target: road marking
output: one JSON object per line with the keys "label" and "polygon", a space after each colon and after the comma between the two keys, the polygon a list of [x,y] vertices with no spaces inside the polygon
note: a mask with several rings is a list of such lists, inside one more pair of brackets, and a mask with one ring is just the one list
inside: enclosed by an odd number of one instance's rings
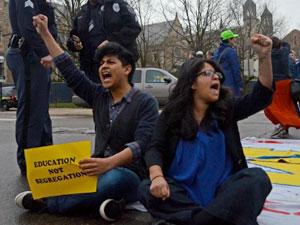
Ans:
{"label": "road marking", "polygon": [[[16,121],[16,118],[0,118],[0,123],[1,121],[6,122],[11,122]],[[64,117],[51,117],[51,119],[62,119],[69,118],[71,117],[66,117],[68,116]]]}

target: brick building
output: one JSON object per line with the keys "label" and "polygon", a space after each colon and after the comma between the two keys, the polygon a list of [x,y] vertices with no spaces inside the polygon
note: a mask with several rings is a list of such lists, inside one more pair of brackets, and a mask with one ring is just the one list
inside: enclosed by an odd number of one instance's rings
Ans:
{"label": "brick building", "polygon": [[4,75],[6,79],[6,82],[11,83],[13,82],[11,75],[5,64],[5,52],[6,52],[10,36],[11,36],[11,30],[9,21],[8,8],[8,0],[0,0],[0,16],[1,14],[0,21],[0,75]]}
{"label": "brick building", "polygon": [[188,47],[186,43],[183,39],[184,31],[182,26],[177,16],[176,15],[174,20],[151,24],[144,27],[147,49],[140,49],[140,51],[145,51],[145,55],[144,66],[156,67],[164,69],[172,73],[176,72],[181,65],[186,59],[188,54]]}
{"label": "brick building", "polygon": [[291,49],[295,51],[296,53],[297,58],[299,58],[300,56],[300,30],[295,29],[293,30],[284,37],[283,40],[289,43],[291,47]]}

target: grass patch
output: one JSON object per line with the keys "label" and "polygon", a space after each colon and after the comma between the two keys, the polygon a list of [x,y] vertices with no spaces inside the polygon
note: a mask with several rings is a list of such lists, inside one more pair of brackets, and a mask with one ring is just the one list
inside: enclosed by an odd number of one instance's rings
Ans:
{"label": "grass patch", "polygon": [[78,108],[75,104],[71,103],[50,103],[50,108]]}

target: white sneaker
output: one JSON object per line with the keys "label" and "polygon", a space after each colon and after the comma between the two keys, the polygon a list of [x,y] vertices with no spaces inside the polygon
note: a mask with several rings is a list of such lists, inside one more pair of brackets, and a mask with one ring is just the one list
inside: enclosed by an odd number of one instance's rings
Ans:
{"label": "white sneaker", "polygon": [[37,212],[42,212],[47,208],[47,204],[45,200],[43,199],[39,199],[35,200],[33,199],[31,191],[24,191],[26,192],[19,193],[15,198],[15,204],[20,208],[29,210]]}
{"label": "white sneaker", "polygon": [[104,220],[112,222],[120,218],[125,207],[125,202],[123,199],[119,201],[117,201],[113,199],[107,199],[100,205],[99,212],[101,216]]}
{"label": "white sneaker", "polygon": [[286,129],[282,126],[280,124],[277,128],[276,126],[275,128],[271,135],[271,137],[272,139],[274,135],[275,136],[279,134],[281,132],[285,130]]}
{"label": "white sneaker", "polygon": [[278,133],[277,134],[272,136],[273,139],[283,139],[287,138],[289,133],[288,134],[288,130],[284,130],[286,129],[282,130]]}
{"label": "white sneaker", "polygon": [[[27,209],[23,204],[23,200],[26,195],[32,195],[31,191],[24,191],[26,192],[22,192],[18,194],[15,198],[15,204],[20,208]],[[27,196],[26,198],[28,198]]]}

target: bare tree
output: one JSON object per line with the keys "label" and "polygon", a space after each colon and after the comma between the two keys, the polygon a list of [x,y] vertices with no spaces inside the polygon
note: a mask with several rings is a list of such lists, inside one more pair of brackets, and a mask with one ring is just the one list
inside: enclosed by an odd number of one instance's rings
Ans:
{"label": "bare tree", "polygon": [[261,1],[256,3],[254,8],[249,7],[245,7],[245,0],[231,0],[228,4],[226,8],[227,14],[225,18],[227,18],[227,26],[234,30],[240,35],[237,41],[238,54],[241,60],[248,58],[253,58],[254,55],[252,51],[250,51],[251,48],[249,42],[251,36],[255,33],[262,33],[268,36],[272,36],[275,34],[281,36],[284,29],[285,22],[285,18],[281,17],[276,14],[276,10],[272,10],[272,5],[269,0],[267,1]]}
{"label": "bare tree", "polygon": [[[76,64],[79,65],[79,57],[77,53],[72,52],[67,49],[66,44],[68,38],[71,30],[73,26],[73,21],[76,16],[78,13],[82,5],[87,0],[59,0],[61,1],[56,1],[55,5],[56,21],[58,32],[58,38],[57,40],[63,50],[68,51],[68,52],[71,56]],[[57,70],[54,70],[55,75],[59,78],[56,80],[63,80],[62,76],[61,76]]]}
{"label": "bare tree", "polygon": [[[165,69],[171,72],[174,72],[178,66],[180,60],[178,56],[180,52],[180,45],[178,42],[175,44],[176,41],[171,33],[171,26],[175,29],[181,29],[181,33],[183,33],[183,30],[180,24],[177,23],[176,19],[171,21],[157,22],[157,18],[160,13],[154,7],[155,3],[153,0],[128,0],[127,2],[134,8],[137,14],[138,19],[142,29],[140,34],[137,40],[138,48],[140,59],[138,63],[140,67],[153,66]],[[152,23],[155,21],[157,23]]]}
{"label": "bare tree", "polygon": [[73,21],[76,16],[80,10],[82,4],[87,1],[85,0],[62,0],[57,3],[55,8],[56,14],[56,19],[58,28],[59,36],[58,41],[65,50],[66,50],[66,45],[65,47],[66,41],[66,37],[68,37],[71,30],[73,26]]}
{"label": "bare tree", "polygon": [[149,25],[154,15],[153,1],[151,0],[128,0],[127,2],[134,8],[137,14],[137,18],[141,26],[141,32],[138,38],[137,39],[138,50],[140,59],[139,60],[139,66],[143,67],[147,66],[147,62],[149,57],[147,57],[149,53],[150,44]]}
{"label": "bare tree", "polygon": [[[185,29],[185,34],[180,34],[181,38],[187,42],[189,50],[200,50],[204,51],[210,50],[215,47],[216,39],[216,30],[218,30],[220,25],[221,10],[223,5],[224,0],[217,0],[213,1],[209,0],[171,0],[167,3],[162,3],[163,9],[163,13],[166,19],[175,11],[178,13],[179,20],[181,21],[183,26]],[[173,3],[174,7],[170,9],[169,2]]]}
{"label": "bare tree", "polygon": [[[221,7],[221,3],[225,0],[217,0],[213,1],[209,0],[198,0],[196,4],[194,0],[174,0],[166,1],[158,0],[155,2],[148,0],[127,0],[135,9],[138,15],[139,21],[142,27],[142,32],[138,39],[138,43],[140,55],[140,62],[141,66],[153,65],[157,67],[162,68],[174,73],[186,58],[190,50],[200,50],[204,51],[211,50],[214,45],[215,47],[216,39],[215,35],[219,22],[219,10]],[[159,15],[163,15],[164,22],[152,24],[154,16],[156,19]],[[161,2],[161,8],[157,7],[157,2]]]}
{"label": "bare tree", "polygon": [[226,5],[225,10],[226,14],[224,23],[226,24],[226,29],[232,29],[234,32],[240,34],[236,41],[236,48],[241,64],[242,75],[246,88],[249,81],[255,77],[251,74],[244,76],[244,60],[253,59],[255,58],[254,52],[252,50],[250,44],[250,40],[251,36],[255,33],[262,33],[268,36],[272,36],[280,31],[284,30],[283,28],[285,19],[276,15],[276,11],[272,10],[272,5],[270,2],[262,1],[255,3],[253,1],[237,0],[232,0]]}

